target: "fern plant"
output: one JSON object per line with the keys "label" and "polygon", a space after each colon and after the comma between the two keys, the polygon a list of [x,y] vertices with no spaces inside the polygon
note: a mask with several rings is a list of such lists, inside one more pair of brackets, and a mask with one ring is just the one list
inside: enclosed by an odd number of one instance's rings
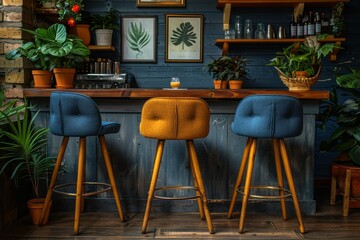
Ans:
{"label": "fern plant", "polygon": [[196,41],[197,37],[195,31],[194,33],[194,28],[189,21],[184,23],[181,23],[179,27],[176,28],[173,32],[171,39],[172,44],[173,44],[176,46],[182,44],[182,50],[186,49],[185,48],[185,46],[190,47],[196,43]]}
{"label": "fern plant", "polygon": [[131,23],[131,24],[128,30],[128,34],[126,36],[126,40],[127,38],[129,48],[137,52],[136,57],[137,58],[142,55],[143,55],[143,51],[140,49],[142,49],[150,42],[151,38],[151,37],[144,27],[143,27],[141,23],[140,22],[138,27],[137,23],[136,23]]}

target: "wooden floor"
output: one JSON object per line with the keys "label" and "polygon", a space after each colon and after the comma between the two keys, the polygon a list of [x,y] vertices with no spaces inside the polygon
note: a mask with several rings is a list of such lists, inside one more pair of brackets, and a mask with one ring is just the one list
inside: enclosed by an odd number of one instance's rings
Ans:
{"label": "wooden floor", "polygon": [[169,239],[173,238],[184,239],[300,239],[360,239],[360,209],[350,209],[349,217],[342,217],[341,199],[340,198],[335,206],[329,205],[329,196],[327,191],[318,193],[317,200],[318,209],[316,214],[312,216],[304,216],[304,222],[306,230],[306,234],[300,234],[298,230],[298,224],[294,216],[289,216],[289,220],[283,222],[280,215],[251,214],[247,214],[245,225],[245,234],[238,234],[239,213],[237,213],[233,219],[228,220],[225,213],[213,213],[212,217],[216,234],[208,234],[206,222],[200,220],[198,213],[186,213],[182,214],[170,213],[151,213],[147,234],[141,234],[141,228],[143,213],[127,213],[128,219],[125,223],[121,223],[116,212],[96,213],[83,213],[81,216],[80,231],[80,235],[76,236],[73,235],[73,213],[59,213],[53,212],[47,225],[40,227],[32,226],[28,217],[21,219],[15,224],[0,235],[0,240],[21,239],[87,239],[91,240],[110,239],[146,239],[150,238]]}

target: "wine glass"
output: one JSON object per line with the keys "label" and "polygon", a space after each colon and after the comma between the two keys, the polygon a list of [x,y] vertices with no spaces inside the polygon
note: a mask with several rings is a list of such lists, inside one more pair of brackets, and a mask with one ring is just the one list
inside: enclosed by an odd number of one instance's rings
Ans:
{"label": "wine glass", "polygon": [[170,85],[172,89],[178,89],[180,86],[180,81],[178,77],[171,77]]}

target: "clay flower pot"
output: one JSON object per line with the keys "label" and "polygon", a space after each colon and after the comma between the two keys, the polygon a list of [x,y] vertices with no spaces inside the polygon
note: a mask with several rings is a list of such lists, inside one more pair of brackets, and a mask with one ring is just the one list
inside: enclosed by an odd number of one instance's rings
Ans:
{"label": "clay flower pot", "polygon": [[51,86],[51,80],[52,74],[50,71],[46,70],[32,70],[32,73],[34,81],[34,87],[37,88],[50,88]]}
{"label": "clay flower pot", "polygon": [[53,69],[56,81],[56,88],[62,89],[66,89],[73,88],[73,83],[76,70],[75,68],[55,68]]}

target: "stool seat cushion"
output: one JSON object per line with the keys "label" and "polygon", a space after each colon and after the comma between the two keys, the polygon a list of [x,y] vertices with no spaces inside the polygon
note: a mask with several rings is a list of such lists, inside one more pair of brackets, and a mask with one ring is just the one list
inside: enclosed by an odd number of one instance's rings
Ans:
{"label": "stool seat cushion", "polygon": [[145,137],[164,140],[185,140],[189,139],[202,138],[208,136],[209,128],[210,112],[207,104],[204,100],[197,98],[190,97],[172,98],[161,97],[157,98],[153,98],[146,101],[142,109],[142,112],[140,126],[140,133]]}
{"label": "stool seat cushion", "polygon": [[78,137],[95,136],[118,132],[120,128],[120,124],[107,122],[102,122],[100,112],[95,102],[89,97],[82,94],[70,92],[52,92],[50,99],[50,131],[55,135],[73,137]]}
{"label": "stool seat cushion", "polygon": [[303,114],[301,102],[297,99],[289,96],[281,95],[260,95],[252,95],[244,98],[239,104],[236,110],[234,120],[232,124],[232,131],[236,134],[249,137],[258,138],[281,138],[294,137],[301,134],[303,126]]}

